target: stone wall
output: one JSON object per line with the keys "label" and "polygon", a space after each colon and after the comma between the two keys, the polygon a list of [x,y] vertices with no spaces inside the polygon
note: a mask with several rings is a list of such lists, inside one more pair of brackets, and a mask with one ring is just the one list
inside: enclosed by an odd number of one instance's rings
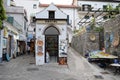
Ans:
{"label": "stone wall", "polygon": [[[120,15],[117,15],[116,17],[112,19],[105,22],[103,26],[104,28],[104,39],[106,40],[104,40],[106,52],[117,55],[120,55]],[[117,43],[115,46],[114,43],[117,42]],[[115,53],[116,52],[118,53]]]}
{"label": "stone wall", "polygon": [[[71,44],[71,48],[72,47],[81,54],[83,55],[88,52],[95,50],[99,50],[100,49],[100,45],[103,44],[104,49],[105,47],[106,52],[110,53],[111,54],[116,54],[116,53],[113,52],[117,52],[117,54],[118,55],[120,55],[120,15],[117,15],[115,18],[108,20],[104,23],[103,24],[102,26],[104,27],[103,39],[102,43],[99,35],[99,33],[93,32],[87,32],[83,34],[79,35],[77,35],[73,36]],[[90,40],[90,35],[93,34],[94,34],[96,39],[93,41]],[[117,46],[113,46],[113,42],[114,44],[117,39],[117,44],[118,42]],[[113,36],[113,40],[112,38]]]}
{"label": "stone wall", "polygon": [[[86,52],[87,53],[90,52],[94,50],[99,50],[99,33],[93,32],[87,32],[81,35],[74,36],[72,39],[71,46],[82,55],[84,56]],[[95,40],[91,40],[90,37],[92,35],[96,36],[95,37]]]}

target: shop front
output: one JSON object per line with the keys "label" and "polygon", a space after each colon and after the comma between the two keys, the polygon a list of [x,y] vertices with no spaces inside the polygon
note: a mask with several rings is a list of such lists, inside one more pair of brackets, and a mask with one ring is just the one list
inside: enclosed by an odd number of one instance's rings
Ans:
{"label": "shop front", "polygon": [[36,65],[43,65],[45,63],[58,63],[63,65],[67,64],[67,20],[68,16],[61,11],[53,4],[52,4],[49,6],[41,12],[37,13],[35,17],[36,19],[36,24],[35,41],[35,51]]}

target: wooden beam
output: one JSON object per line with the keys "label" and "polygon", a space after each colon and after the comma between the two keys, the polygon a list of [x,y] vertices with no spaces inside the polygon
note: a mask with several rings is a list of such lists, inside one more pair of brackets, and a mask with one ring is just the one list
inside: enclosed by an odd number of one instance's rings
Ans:
{"label": "wooden beam", "polygon": [[[94,12],[91,16],[95,14],[96,14],[96,11],[97,13],[100,9],[100,8]],[[79,23],[81,22],[81,21],[77,24],[80,26],[84,23],[80,24]],[[88,19],[85,20],[85,21],[86,22]],[[83,17],[84,18],[86,15]]]}

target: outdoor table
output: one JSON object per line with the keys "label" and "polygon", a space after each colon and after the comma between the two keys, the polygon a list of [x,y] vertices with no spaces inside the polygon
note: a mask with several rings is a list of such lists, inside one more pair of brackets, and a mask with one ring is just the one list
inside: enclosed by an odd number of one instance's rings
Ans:
{"label": "outdoor table", "polygon": [[116,56],[108,54],[108,55],[97,54],[93,56],[90,56],[90,58],[99,59],[114,59],[119,57],[117,56]]}
{"label": "outdoor table", "polygon": [[116,63],[111,64],[109,65],[115,68],[115,73],[114,71],[115,74],[120,73],[120,64]]}

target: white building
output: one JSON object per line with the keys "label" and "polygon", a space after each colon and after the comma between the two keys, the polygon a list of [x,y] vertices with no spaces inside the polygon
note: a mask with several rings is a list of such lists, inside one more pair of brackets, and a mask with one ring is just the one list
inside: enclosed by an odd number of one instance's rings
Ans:
{"label": "white building", "polygon": [[103,22],[107,20],[103,18],[107,17],[105,16],[108,16],[108,11],[107,10],[109,6],[110,5],[113,9],[117,7],[120,2],[120,1],[116,0],[78,0],[77,5],[78,3],[78,7],[79,21],[79,27],[85,26],[89,24],[90,24],[90,23],[92,19],[92,15],[94,15],[96,19],[96,22],[100,23],[98,22]]}
{"label": "white building", "polygon": [[[79,20],[77,12],[77,3],[73,0],[73,4],[67,5],[53,5],[52,3],[53,8],[55,8],[58,12],[56,13],[60,14],[60,15],[56,15],[54,18],[59,20],[55,20],[55,23],[54,20],[52,22],[48,20],[47,22],[43,19],[43,22],[44,23],[42,23],[37,20],[36,29],[33,28],[35,28],[35,24],[33,24],[32,20],[31,22],[31,18],[34,17],[34,16],[39,19],[39,17],[42,21],[42,18],[40,17],[44,17],[47,16],[46,19],[48,19],[48,15],[49,14],[44,15],[45,13],[42,14],[42,13],[45,9],[48,9],[49,4],[43,4],[39,3],[39,0],[25,0],[23,1],[19,0],[15,0],[16,4],[16,5],[23,6],[26,10],[28,14],[27,13],[30,26],[29,24],[28,28],[28,37],[30,37],[32,36],[33,39],[34,34],[35,34],[37,41],[39,38],[39,36],[42,36],[42,40],[44,44],[44,46],[42,48],[43,52],[42,50],[43,55],[42,58],[37,55],[36,56],[36,59],[37,65],[45,63],[46,61],[45,56],[46,58],[46,50],[47,50],[45,45],[47,45],[46,41],[45,40],[50,37],[49,36],[45,36],[45,33],[43,36],[43,34],[46,31],[47,34],[46,35],[49,33],[50,35],[49,31],[53,30],[53,32],[56,32],[54,33],[58,35],[56,36],[52,36],[53,41],[54,40],[56,39],[58,44],[56,46],[58,47],[56,51],[57,51],[56,58],[57,56],[57,62],[59,62],[60,57],[63,57],[59,54],[63,52],[61,51],[63,50],[65,52],[62,54],[66,54],[67,52],[67,43],[68,39],[70,44],[72,36],[73,35],[72,32],[75,28],[76,27],[75,25],[76,21],[78,21]],[[34,14],[38,12],[42,12],[40,13],[42,16],[35,16],[36,15]],[[37,50],[39,47],[40,46],[35,46],[36,48],[35,47],[36,51],[35,49],[36,55],[38,52]],[[70,34],[67,30],[67,27],[70,32],[71,30]],[[67,25],[67,20],[70,20],[68,21],[69,25]],[[60,19],[63,17],[63,21]],[[34,31],[34,30],[36,30],[36,35]],[[42,59],[42,62],[38,61]],[[49,56],[53,55],[54,58],[54,54],[52,54]],[[64,16],[60,16],[62,14]],[[46,22],[47,24],[46,26],[45,24]],[[52,10],[54,9],[49,8]],[[43,30],[44,32],[41,32]],[[43,26],[45,27],[40,27]],[[46,28],[49,27],[48,29]],[[42,29],[37,29],[40,28]],[[62,50],[61,50],[59,49],[63,49]],[[51,35],[53,35],[52,33]],[[64,12],[64,15],[63,14]],[[64,58],[63,59],[64,61]],[[66,61],[66,58],[65,59]],[[45,23],[44,22],[45,21]]]}
{"label": "white building", "polygon": [[[36,13],[35,17],[36,21],[36,31],[35,35],[36,39],[35,47],[36,61],[36,65],[41,65],[48,62],[57,62],[60,64],[67,64],[67,33],[68,15],[63,12],[53,4],[49,5],[47,8],[43,8],[45,9],[41,11],[37,13]],[[49,61],[47,59],[49,53]]]}
{"label": "white building", "polygon": [[[34,26],[36,25],[32,24],[31,23],[31,17],[33,17],[35,13],[43,10],[50,5],[48,4],[43,4],[40,2],[38,1],[40,0],[15,0],[16,4],[16,5],[20,6],[24,6],[24,7],[26,10],[28,14],[27,13],[28,19],[30,21],[28,21],[30,25],[28,27],[28,40],[29,42],[32,37],[33,37],[34,33],[34,29],[35,27]],[[69,15],[69,23],[70,23],[68,27],[68,34],[69,38],[68,36],[69,40],[69,44],[71,41],[71,40],[73,33],[72,31],[75,29],[77,29],[75,28],[80,26],[76,24],[79,22],[79,19],[77,11],[77,0],[73,0],[73,3],[71,4],[63,4],[65,5],[61,4],[55,4],[59,9],[68,15]]]}
{"label": "white building", "polygon": [[[102,0],[98,1],[100,0],[73,0],[73,3],[69,5],[65,5],[61,4],[62,5],[55,4],[54,6],[61,10],[61,11],[67,15],[69,15],[69,25],[67,27],[67,36],[69,37],[67,37],[69,41],[69,43],[71,43],[71,39],[73,34],[72,30],[73,31],[77,29],[79,29],[83,26],[85,26],[90,23],[91,19],[92,19],[92,15],[93,15],[97,18],[96,20],[101,22],[103,20],[103,16],[107,15],[106,14],[106,12],[102,12],[105,7],[109,4],[113,6],[114,7],[116,7],[119,3],[119,1],[107,0],[106,1]],[[41,26],[45,26],[45,20],[44,19],[42,24],[41,19],[42,21],[41,17],[44,17],[49,14],[44,15],[46,14],[43,13],[43,15],[42,12],[48,8],[49,4],[43,4],[38,1],[40,0],[15,0],[17,4],[17,5],[21,6],[23,5],[25,9],[27,9],[29,24],[30,24],[28,28],[28,37],[32,35],[32,39],[34,35],[32,34],[35,34],[36,38],[37,39],[38,39],[38,35],[37,33],[40,32],[41,37],[42,35],[42,42],[46,45],[45,43],[44,43],[46,39],[45,35],[41,34],[43,33],[40,31],[46,31],[43,28],[43,27],[39,29],[38,28]],[[38,65],[41,64],[43,64],[45,59],[46,47],[44,46],[42,47],[41,47],[43,51],[42,50],[43,55],[42,58],[41,58],[37,56],[36,59],[38,61],[36,61]],[[38,25],[39,21],[39,20],[37,20],[37,24],[32,24],[33,22],[31,24],[31,18],[34,17],[34,16],[39,19],[40,18],[40,21],[41,25],[39,23]],[[46,28],[49,26],[49,23],[53,23],[55,21],[50,21],[46,22],[47,23]],[[43,16],[39,16],[39,17],[34,14],[38,12],[41,12],[40,14]],[[89,16],[89,19],[85,19],[85,15]],[[36,46],[36,50],[35,51],[37,55],[37,47],[39,46]],[[42,62],[39,63],[39,59],[42,59]],[[96,12],[99,8],[100,8],[100,11]],[[55,27],[57,26],[55,25],[51,25]],[[50,28],[50,30],[55,28],[52,28],[54,27]],[[36,34],[34,31],[34,30],[36,30]],[[59,51],[58,51],[59,53],[61,52]],[[39,31],[37,30],[42,30]],[[36,25],[36,29],[35,28]],[[38,26],[39,24],[39,27]],[[59,32],[59,29],[58,30]]]}
{"label": "white building", "polygon": [[0,59],[2,56],[2,60],[4,60],[7,54],[7,59],[9,59],[8,61],[12,58],[16,57],[16,53],[18,52],[18,47],[22,47],[20,48],[21,50],[20,49],[21,53],[21,54],[25,53],[26,49],[26,31],[27,21],[26,12],[23,7],[20,7],[16,6],[13,0],[9,1],[11,0],[4,0],[4,2],[6,13],[7,19],[3,22],[5,27],[2,31],[1,29],[0,45],[1,46],[0,49]]}
{"label": "white building", "polygon": [[93,10],[98,10],[100,7],[101,10],[105,9],[103,8],[108,5],[108,4],[112,6],[114,9],[120,2],[120,1],[116,0],[78,0],[78,5],[81,9],[83,11],[87,11],[90,6],[92,9]]}

